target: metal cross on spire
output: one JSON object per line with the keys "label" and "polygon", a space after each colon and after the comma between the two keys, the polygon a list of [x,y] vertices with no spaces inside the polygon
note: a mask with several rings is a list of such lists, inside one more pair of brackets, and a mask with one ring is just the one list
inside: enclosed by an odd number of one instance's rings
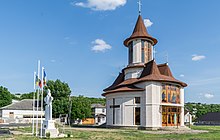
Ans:
{"label": "metal cross on spire", "polygon": [[165,56],[166,58],[166,63],[168,63],[168,56],[169,58],[167,51]]}
{"label": "metal cross on spire", "polygon": [[141,9],[142,3],[141,5],[141,0],[137,0],[139,1],[137,2],[139,7],[139,15],[141,15]]}

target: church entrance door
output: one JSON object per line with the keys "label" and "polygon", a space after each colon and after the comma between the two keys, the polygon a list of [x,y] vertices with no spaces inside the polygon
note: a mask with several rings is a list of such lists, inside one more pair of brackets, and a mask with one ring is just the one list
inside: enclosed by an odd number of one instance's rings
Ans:
{"label": "church entrance door", "polygon": [[162,126],[176,126],[180,125],[180,112],[181,108],[179,107],[173,107],[163,106],[162,109]]}
{"label": "church entrance door", "polygon": [[141,121],[140,115],[141,117],[140,112],[140,107],[135,107],[135,125],[140,125],[140,119]]}

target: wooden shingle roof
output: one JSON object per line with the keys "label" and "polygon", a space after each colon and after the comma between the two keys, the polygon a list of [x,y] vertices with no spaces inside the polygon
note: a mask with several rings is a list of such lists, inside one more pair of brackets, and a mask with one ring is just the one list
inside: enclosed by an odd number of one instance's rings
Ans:
{"label": "wooden shingle roof", "polygon": [[134,29],[132,35],[124,41],[124,45],[127,46],[128,46],[131,41],[137,38],[148,39],[152,41],[154,46],[158,42],[157,39],[153,38],[152,36],[148,34],[147,30],[144,24],[144,22],[141,16],[142,15],[139,15]]}
{"label": "wooden shingle roof", "polygon": [[104,90],[105,93],[101,94],[104,96],[110,93],[120,92],[124,92],[131,91],[129,92],[137,91],[141,91],[145,90],[141,88],[135,86],[135,84],[148,81],[167,82],[175,83],[181,85],[179,86],[186,87],[187,85],[187,84],[178,80],[174,78],[168,65],[167,64],[163,64],[157,65],[155,61],[156,60],[153,60],[143,65],[143,70],[139,78],[133,78],[125,80],[124,79],[125,75],[123,69],[122,71],[116,79],[112,85],[105,89]]}

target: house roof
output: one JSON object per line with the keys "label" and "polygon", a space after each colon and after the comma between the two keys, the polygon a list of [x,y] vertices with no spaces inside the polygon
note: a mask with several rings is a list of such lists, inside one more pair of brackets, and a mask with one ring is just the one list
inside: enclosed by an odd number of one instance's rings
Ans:
{"label": "house roof", "polygon": [[142,15],[139,15],[134,29],[132,35],[124,41],[124,45],[127,46],[128,46],[129,43],[133,40],[138,38],[147,39],[151,40],[153,44],[153,45],[157,44],[158,40],[157,42],[157,39],[153,38],[152,36],[148,34],[147,30],[144,24],[144,22],[141,16]]}
{"label": "house roof", "polygon": [[184,109],[184,114],[185,116],[188,112],[191,116],[191,114],[188,110]]}
{"label": "house roof", "polygon": [[178,80],[174,78],[168,65],[167,64],[163,64],[157,65],[155,61],[156,60],[153,60],[147,63],[143,66],[143,70],[139,78],[133,78],[125,80],[124,79],[125,75],[123,69],[122,71],[116,79],[112,85],[105,89],[104,90],[105,93],[101,94],[104,96],[110,93],[130,91],[132,92],[135,91],[141,91],[145,90],[141,88],[135,86],[135,84],[142,82],[149,81],[168,82],[179,84],[181,86],[186,87],[187,85],[187,84]]}
{"label": "house roof", "polygon": [[33,100],[31,99],[24,99],[18,102],[15,102],[11,104],[4,107],[0,108],[2,110],[33,110]]}
{"label": "house roof", "polygon": [[100,104],[91,104],[91,108],[106,108],[106,107]]}
{"label": "house roof", "polygon": [[198,118],[198,121],[220,121],[220,112],[210,112],[206,114],[201,116],[202,117]]}
{"label": "house roof", "polygon": [[106,115],[104,114],[99,114],[95,115],[95,117],[106,117]]}

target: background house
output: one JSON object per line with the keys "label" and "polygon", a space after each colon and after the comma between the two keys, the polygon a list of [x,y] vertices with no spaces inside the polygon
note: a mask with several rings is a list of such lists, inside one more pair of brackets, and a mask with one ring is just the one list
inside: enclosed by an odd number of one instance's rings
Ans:
{"label": "background house", "polygon": [[189,125],[190,124],[191,126],[192,122],[192,116],[190,112],[185,110],[184,113],[184,121],[185,125]]}
{"label": "background house", "polygon": [[210,112],[206,114],[201,116],[201,117],[198,118],[198,122],[195,124],[200,125],[220,125],[220,112]]}
{"label": "background house", "polygon": [[104,124],[105,122],[106,124],[106,107],[100,104],[92,104],[91,106],[92,110],[92,114],[95,120],[95,124],[100,125]]}
{"label": "background house", "polygon": [[[0,108],[0,116],[3,124],[4,123],[32,123],[33,115],[33,100],[31,99],[26,99],[19,101],[15,101],[11,104],[4,107]],[[44,117],[44,111],[40,111],[38,111],[39,119],[40,121],[40,115],[41,113]],[[35,119],[36,121],[37,112],[36,110],[35,113]],[[36,100],[35,102],[35,109],[36,107]],[[39,108],[39,110],[40,110],[40,106]],[[40,103],[38,104],[40,105]]]}

